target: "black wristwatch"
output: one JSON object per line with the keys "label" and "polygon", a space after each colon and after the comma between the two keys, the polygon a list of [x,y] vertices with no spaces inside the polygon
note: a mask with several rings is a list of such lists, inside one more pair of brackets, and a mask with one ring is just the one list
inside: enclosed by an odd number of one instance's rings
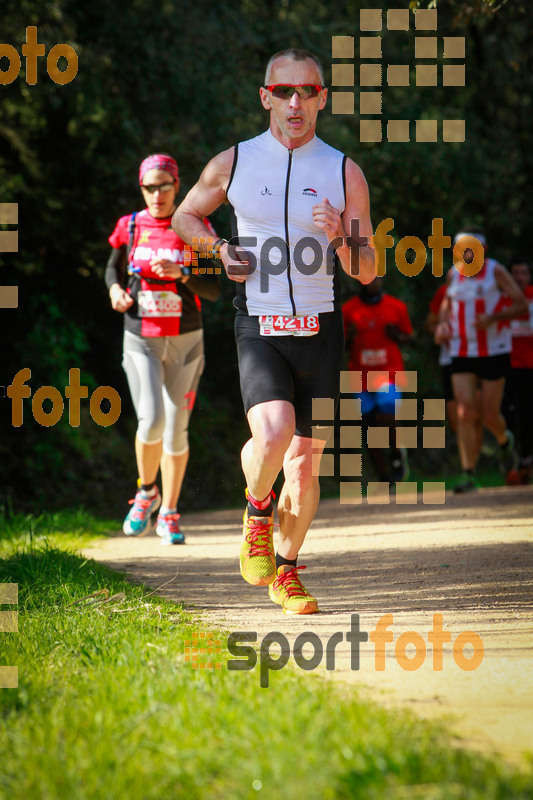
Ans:
{"label": "black wristwatch", "polygon": [[229,244],[228,240],[222,237],[218,237],[212,246],[212,254],[213,258],[220,260],[221,256],[220,255],[220,251],[221,247],[224,243]]}

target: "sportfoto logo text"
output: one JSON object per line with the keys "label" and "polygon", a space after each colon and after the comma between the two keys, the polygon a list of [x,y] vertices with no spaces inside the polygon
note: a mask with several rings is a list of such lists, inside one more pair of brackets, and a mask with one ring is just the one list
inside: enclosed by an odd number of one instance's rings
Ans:
{"label": "sportfoto logo text", "polygon": [[[394,229],[394,219],[388,218],[379,223],[374,234],[370,239],[370,245],[375,249],[378,278],[386,275],[386,250],[394,248],[395,265],[405,277],[415,277],[421,273],[427,262],[427,249],[422,240],[415,236],[405,236],[395,245],[393,236],[389,234]],[[288,268],[289,249],[285,240],[273,235],[262,243],[259,254],[260,269],[260,292],[268,293],[270,276],[282,275]],[[350,274],[355,277],[359,276],[360,248],[369,244],[368,238],[359,236],[359,219],[351,219],[350,232],[346,237],[335,237],[328,245],[325,258],[326,274],[334,275],[335,250],[345,245],[350,247]],[[297,240],[290,254],[292,267],[305,276],[313,275],[324,266],[324,254],[322,244],[312,235]],[[453,261],[459,272],[468,277],[476,275],[482,268],[485,257],[484,247],[475,236],[467,235],[461,237],[453,247]],[[452,247],[452,238],[443,232],[443,218],[433,218],[432,230],[427,243],[431,253],[431,270],[434,277],[442,277],[444,273],[444,250]],[[259,240],[254,236],[242,236],[229,239],[228,254],[233,261],[239,262],[239,248],[246,250],[250,265],[249,274],[253,274],[257,268],[257,256],[247,248],[256,248]],[[193,266],[192,273],[201,274],[207,270],[198,266],[198,258],[213,258],[212,252],[195,252],[195,247],[210,242],[209,237],[193,237],[191,247],[185,247],[185,266]],[[473,260],[466,265],[462,260],[465,250],[473,251]],[[414,251],[414,261],[407,261],[407,251]],[[231,265],[227,271],[231,275]]]}
{"label": "sportfoto logo text", "polygon": [[[292,651],[293,658],[298,667],[305,671],[315,670],[325,660],[326,671],[335,670],[336,646],[345,640],[350,644],[350,667],[352,671],[360,670],[360,645],[369,641],[374,645],[374,663],[376,671],[385,671],[387,647],[395,639],[391,628],[394,621],[393,613],[381,616],[373,630],[369,632],[360,629],[359,614],[351,614],[351,627],[345,634],[341,631],[333,633],[324,646],[319,636],[314,631],[305,631],[296,637]],[[252,644],[258,642],[258,634],[254,631],[240,631],[229,634],[227,641],[227,649],[234,658],[227,661],[226,668],[231,671],[249,671],[254,669],[259,659],[259,681],[261,689],[269,687],[269,671],[279,671],[287,665],[291,654],[291,646],[286,636],[278,631],[269,632],[261,640],[258,651]],[[394,655],[397,663],[404,671],[417,671],[426,662],[427,648],[425,637],[415,631],[406,631],[398,636],[394,645]],[[473,671],[481,665],[484,657],[484,646],[481,637],[473,631],[464,631],[455,637],[452,647],[452,654],[455,665],[464,671]],[[211,633],[201,633],[185,643],[185,660],[192,662],[193,668],[222,669],[221,661],[205,663],[199,660],[199,655],[221,654],[220,640],[213,640]],[[443,671],[444,645],[451,642],[452,634],[443,628],[443,616],[434,612],[432,628],[427,632],[427,641],[432,647],[432,670]],[[306,645],[312,649],[311,655],[304,655],[303,649]],[[467,646],[473,649],[470,655],[464,654]]]}
{"label": "sportfoto logo text", "polygon": [[[48,53],[46,62],[48,75],[54,83],[61,85],[69,83],[76,77],[78,70],[78,57],[76,51],[69,44],[55,44]],[[37,26],[27,26],[26,31],[26,42],[22,45],[21,50],[26,62],[26,83],[34,86],[37,82],[37,59],[44,56],[46,52],[44,44],[37,42]],[[21,68],[21,59],[15,47],[9,44],[0,44],[0,60],[6,58],[9,65],[7,69],[0,68],[0,85],[8,85],[14,82],[19,75]],[[62,57],[67,61],[66,69],[60,70],[57,64]]]}
{"label": "sportfoto logo text", "polygon": [[[34,394],[32,400],[32,411],[34,418],[41,426],[46,427],[54,426],[63,417],[64,405],[63,397],[58,389],[52,386],[41,386]],[[103,427],[107,427],[114,424],[119,418],[121,411],[121,399],[119,394],[112,386],[100,386],[93,391],[90,400],[90,414],[96,424]],[[31,377],[31,369],[26,367],[16,373],[11,383],[7,388],[7,396],[12,400],[12,427],[20,427],[23,423],[23,399],[31,397],[32,392],[30,387],[26,383]],[[69,383],[64,390],[69,405],[69,423],[71,427],[78,427],[80,423],[80,400],[88,397],[88,387],[80,384],[80,369],[72,367],[69,371]],[[102,411],[101,404],[105,399],[109,405],[108,411]],[[44,401],[51,401],[51,410],[45,410]]]}

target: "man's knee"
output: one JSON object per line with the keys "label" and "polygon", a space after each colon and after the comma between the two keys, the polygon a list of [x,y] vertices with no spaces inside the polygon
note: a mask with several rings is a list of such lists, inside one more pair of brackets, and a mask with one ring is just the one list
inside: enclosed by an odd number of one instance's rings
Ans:
{"label": "man's knee", "polygon": [[466,401],[457,401],[457,416],[459,421],[463,423],[476,424],[480,419],[480,413],[474,402]]}
{"label": "man's knee", "polygon": [[288,449],[294,435],[294,419],[290,414],[276,411],[274,413],[262,412],[255,412],[251,424],[254,446],[266,453],[280,452],[285,453]]}

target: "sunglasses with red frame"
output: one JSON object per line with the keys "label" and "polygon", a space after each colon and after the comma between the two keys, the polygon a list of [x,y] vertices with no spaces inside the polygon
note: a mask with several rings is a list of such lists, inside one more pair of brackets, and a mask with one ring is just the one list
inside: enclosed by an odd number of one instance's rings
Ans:
{"label": "sunglasses with red frame", "polygon": [[278,84],[276,85],[267,85],[265,88],[276,98],[287,100],[291,99],[294,93],[296,92],[300,99],[307,99],[317,97],[319,93],[324,87],[321,85],[308,84],[300,85],[294,85]]}

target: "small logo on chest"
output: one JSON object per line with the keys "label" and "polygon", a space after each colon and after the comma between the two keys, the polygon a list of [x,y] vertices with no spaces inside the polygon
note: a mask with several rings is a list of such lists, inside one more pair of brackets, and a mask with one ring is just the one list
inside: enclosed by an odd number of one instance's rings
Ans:
{"label": "small logo on chest", "polygon": [[304,188],[302,194],[308,196],[315,197],[316,199],[317,194],[316,190],[312,189],[314,188],[306,187],[308,188]]}

